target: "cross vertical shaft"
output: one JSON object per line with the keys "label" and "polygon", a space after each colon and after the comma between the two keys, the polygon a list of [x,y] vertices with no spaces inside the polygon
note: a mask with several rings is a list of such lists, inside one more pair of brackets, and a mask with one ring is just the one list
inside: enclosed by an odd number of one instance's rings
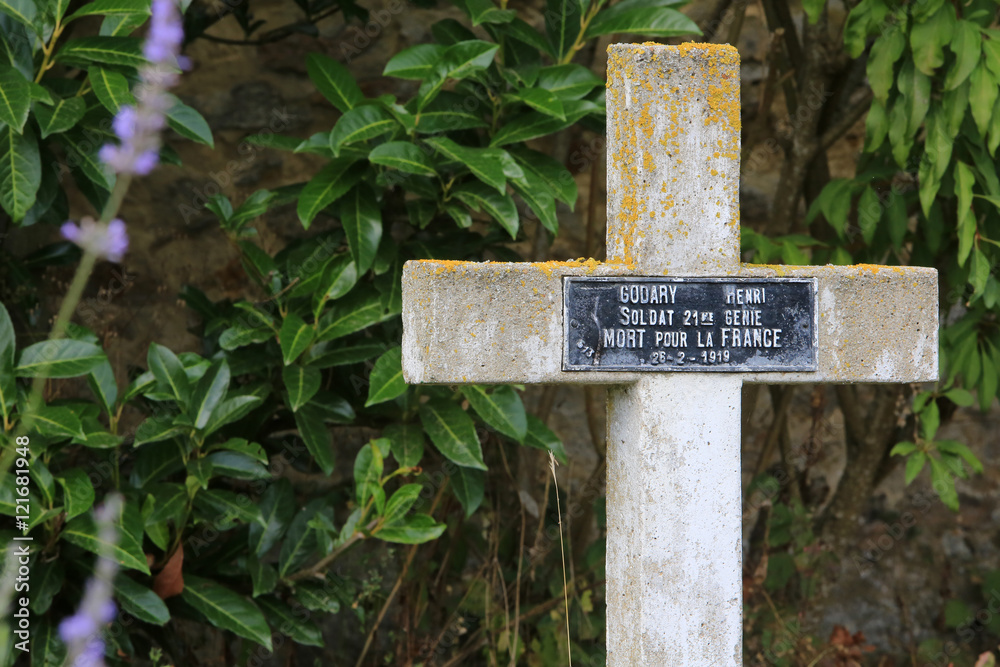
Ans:
{"label": "cross vertical shaft", "polygon": [[608,401],[607,557],[607,626],[608,666],[681,665],[688,667],[736,667],[742,664],[740,412],[741,380],[721,374],[678,373],[641,378],[635,384],[611,388]]}
{"label": "cross vertical shaft", "polygon": [[[735,667],[742,664],[740,406],[742,378],[737,375],[649,374],[628,385],[611,388],[608,399],[607,584],[608,666],[676,664],[692,667]],[[639,275],[725,275],[739,272],[739,55],[733,47],[710,45],[613,45],[608,52],[608,259]]]}

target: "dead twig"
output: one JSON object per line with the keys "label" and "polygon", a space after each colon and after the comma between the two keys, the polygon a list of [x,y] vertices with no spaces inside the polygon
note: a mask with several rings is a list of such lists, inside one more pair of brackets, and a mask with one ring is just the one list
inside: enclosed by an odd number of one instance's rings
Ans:
{"label": "dead twig", "polygon": [[367,635],[366,640],[360,655],[354,667],[361,667],[366,656],[371,646],[374,636],[386,614],[390,605],[394,599],[407,573],[417,551],[419,545],[412,545],[406,559],[393,587],[386,599],[372,627]]}
{"label": "dead twig", "polygon": [[776,392],[772,390],[771,394],[773,409],[772,421],[754,471],[755,477],[763,473],[773,454],[775,445],[777,444],[786,421],[788,409],[794,393],[794,385],[782,385]]}
{"label": "dead twig", "polygon": [[[522,567],[524,558],[524,547],[526,527],[526,514],[523,501],[518,493],[521,523],[520,527],[519,546],[517,554],[517,570],[514,585],[514,618],[513,623],[514,633],[511,645],[509,667],[516,667],[518,639],[519,639],[521,586]],[[500,447],[501,457],[506,473],[514,489],[517,489],[517,485],[508,463],[504,449]],[[508,628],[512,623],[507,619]]]}
{"label": "dead twig", "polygon": [[[482,636],[484,628],[479,628],[470,637],[469,644],[456,656],[441,666],[444,667],[454,667],[463,663],[471,655],[480,649],[486,641]],[[526,621],[549,611],[563,603],[563,597],[556,597],[538,605],[524,614],[521,620]],[[594,589],[604,585],[607,581],[602,579],[579,589],[579,594]],[[504,630],[510,630],[508,625]]]}
{"label": "dead twig", "polygon": [[563,541],[562,519],[558,488],[555,469],[556,463],[553,453],[549,452],[549,465],[552,478],[556,483],[556,491],[557,511],[560,541],[560,549],[562,560],[562,570],[564,586],[563,592],[565,615],[565,620],[567,644],[567,657],[569,666],[572,667],[571,644],[571,640],[569,618],[568,593],[567,583],[565,547]]}

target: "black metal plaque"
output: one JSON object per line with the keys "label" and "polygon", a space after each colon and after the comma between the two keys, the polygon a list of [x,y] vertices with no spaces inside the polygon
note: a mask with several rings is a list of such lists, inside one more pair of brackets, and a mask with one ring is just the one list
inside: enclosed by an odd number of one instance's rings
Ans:
{"label": "black metal plaque", "polygon": [[761,372],[768,371],[816,371],[817,365],[816,279],[809,278],[679,278],[657,277],[565,277],[564,282],[564,370]]}

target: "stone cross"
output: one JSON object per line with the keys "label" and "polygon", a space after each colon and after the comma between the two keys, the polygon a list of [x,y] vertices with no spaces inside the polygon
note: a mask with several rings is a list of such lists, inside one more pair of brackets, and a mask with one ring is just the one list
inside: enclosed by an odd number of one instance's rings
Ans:
{"label": "stone cross", "polygon": [[740,77],[738,52],[729,45],[688,44],[676,46],[618,44],[609,48],[607,95],[608,224],[606,262],[480,263],[410,261],[403,273],[403,373],[409,384],[601,383],[609,386],[607,442],[607,663],[615,667],[674,664],[689,667],[735,667],[742,665],[741,388],[743,383],[858,383],[935,381],[938,376],[938,282],[934,269],[870,266],[770,266],[741,264],[739,239]]}

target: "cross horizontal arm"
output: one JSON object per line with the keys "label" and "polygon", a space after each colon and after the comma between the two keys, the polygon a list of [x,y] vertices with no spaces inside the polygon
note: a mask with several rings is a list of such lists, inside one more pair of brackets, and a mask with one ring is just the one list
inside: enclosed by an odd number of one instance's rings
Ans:
{"label": "cross horizontal arm", "polygon": [[[633,382],[640,376],[635,372],[562,371],[563,320],[562,281],[563,276],[632,276],[627,266],[594,262],[482,263],[424,260],[406,262],[403,274],[403,372],[407,383],[480,384],[527,383],[621,384]],[[739,272],[725,277],[814,277],[818,279],[818,371],[743,373],[744,381],[762,383],[863,383],[936,381],[938,377],[938,294],[937,271],[931,268],[858,266],[771,266],[743,265]]]}

